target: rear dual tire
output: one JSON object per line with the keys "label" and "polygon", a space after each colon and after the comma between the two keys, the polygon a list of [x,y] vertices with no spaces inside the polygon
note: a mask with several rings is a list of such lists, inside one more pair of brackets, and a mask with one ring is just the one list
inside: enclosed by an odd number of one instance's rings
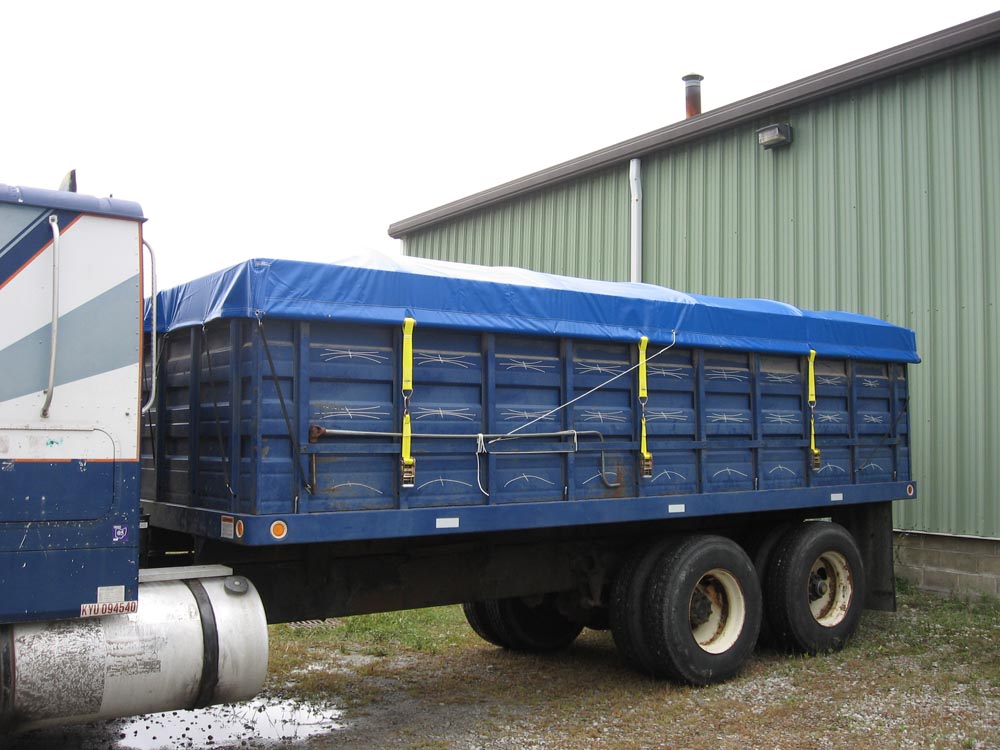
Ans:
{"label": "rear dual tire", "polygon": [[768,563],[765,589],[767,598],[766,613],[774,642],[784,649],[795,652],[813,654],[841,650],[858,627],[865,598],[865,575],[860,553],[852,536],[841,526],[828,522],[805,522],[790,530],[777,544]]}
{"label": "rear dual tire", "polygon": [[[811,654],[841,649],[858,626],[864,601],[864,573],[860,553],[851,535],[841,526],[827,522],[804,522],[767,536],[757,548],[753,562],[739,545],[725,537],[703,535],[666,539],[637,550],[621,566],[611,590],[610,623],[613,637],[625,663],[642,672],[699,686],[719,682],[737,674],[752,653],[765,616],[773,641],[787,650]],[[492,600],[465,605],[465,614],[474,630],[488,642],[513,650],[535,652],[556,651],[573,643],[583,626],[561,614],[552,595],[540,598]],[[767,602],[762,601],[762,579]]]}
{"label": "rear dual tire", "polygon": [[699,535],[653,545],[626,561],[615,584],[612,606],[612,631],[623,658],[628,664],[656,677],[665,677],[695,685],[704,685],[722,681],[737,673],[752,653],[760,627],[762,604],[759,584],[753,563],[739,545],[724,537]]}
{"label": "rear dual tire", "polygon": [[535,599],[512,598],[471,603],[463,605],[463,610],[470,625],[477,634],[490,643],[511,650],[536,653],[557,651],[568,647],[581,633],[583,625],[570,620],[557,609],[554,596],[549,595]]}
{"label": "rear dual tire", "polygon": [[639,548],[625,560],[615,579],[611,594],[610,622],[613,638],[622,660],[635,670],[656,676],[644,633],[643,612],[647,581],[652,570],[662,556],[676,545],[676,540],[668,538]]}
{"label": "rear dual tire", "polygon": [[760,626],[762,603],[759,584],[753,564],[741,547],[726,537],[696,536],[684,540],[671,552],[661,557],[647,581],[643,618],[643,630],[652,661],[652,672],[694,685],[705,685],[726,680],[738,672],[753,652]]}
{"label": "rear dual tire", "polygon": [[477,635],[484,640],[496,646],[505,647],[506,641],[499,629],[495,626],[486,602],[474,602],[463,604],[463,611],[470,626]]}

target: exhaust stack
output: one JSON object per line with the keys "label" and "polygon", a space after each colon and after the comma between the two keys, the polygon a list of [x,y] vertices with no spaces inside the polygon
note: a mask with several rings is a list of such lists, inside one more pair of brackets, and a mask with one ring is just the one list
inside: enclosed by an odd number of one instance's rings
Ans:
{"label": "exhaust stack", "polygon": [[705,79],[703,76],[692,72],[681,79],[685,82],[685,93],[686,117],[689,118],[702,114],[701,99],[701,81]]}

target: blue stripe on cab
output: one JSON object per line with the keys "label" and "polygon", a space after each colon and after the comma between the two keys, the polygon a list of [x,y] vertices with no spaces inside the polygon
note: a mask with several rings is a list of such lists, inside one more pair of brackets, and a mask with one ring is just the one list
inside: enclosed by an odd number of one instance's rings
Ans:
{"label": "blue stripe on cab", "polygon": [[47,212],[41,209],[30,207],[5,205],[0,202],[0,257],[6,254],[9,248],[19,242],[23,234],[40,221]]}
{"label": "blue stripe on cab", "polygon": [[[39,222],[9,246],[4,248],[0,257],[0,287],[4,286],[52,240],[52,231],[47,218],[53,212],[45,212],[44,216],[45,220]],[[60,229],[63,230],[80,216],[80,214],[62,211],[57,211]]]}

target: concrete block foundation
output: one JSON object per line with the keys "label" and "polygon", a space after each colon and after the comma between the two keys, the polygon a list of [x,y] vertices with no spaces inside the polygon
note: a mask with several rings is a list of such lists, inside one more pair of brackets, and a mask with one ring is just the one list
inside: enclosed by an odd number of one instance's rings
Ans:
{"label": "concrete block foundation", "polygon": [[896,575],[911,582],[920,589],[937,593],[964,597],[982,594],[1000,596],[1000,540],[955,536],[897,530],[894,534],[894,558]]}

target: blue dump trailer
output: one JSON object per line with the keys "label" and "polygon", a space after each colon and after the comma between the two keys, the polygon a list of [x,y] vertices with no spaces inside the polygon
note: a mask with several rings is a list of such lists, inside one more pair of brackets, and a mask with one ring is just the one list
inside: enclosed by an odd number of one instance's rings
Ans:
{"label": "blue dump trailer", "polygon": [[[778,302],[689,295],[652,285],[588,281],[519,270],[375,256],[323,264],[257,259],[153,296],[139,315],[143,264],[142,215],[136,204],[0,186],[0,311],[32,304],[24,330],[0,343],[0,357],[19,385],[0,390],[0,616],[0,717],[10,729],[234,700],[259,690],[266,667],[266,624],[461,602],[472,629],[494,645],[515,650],[546,651],[568,647],[584,627],[610,629],[624,660],[645,673],[698,685],[724,680],[739,671],[761,636],[783,649],[811,653],[840,649],[855,629],[863,608],[892,609],[891,501],[912,498],[907,365],[919,362],[912,331],[857,314],[804,311]],[[93,679],[67,686],[58,667],[69,659]],[[55,320],[91,343],[56,344]],[[53,300],[76,299],[73,310],[48,312]],[[105,324],[128,344],[109,346]],[[71,261],[89,272],[54,274]],[[82,287],[68,296],[58,284]]]}

